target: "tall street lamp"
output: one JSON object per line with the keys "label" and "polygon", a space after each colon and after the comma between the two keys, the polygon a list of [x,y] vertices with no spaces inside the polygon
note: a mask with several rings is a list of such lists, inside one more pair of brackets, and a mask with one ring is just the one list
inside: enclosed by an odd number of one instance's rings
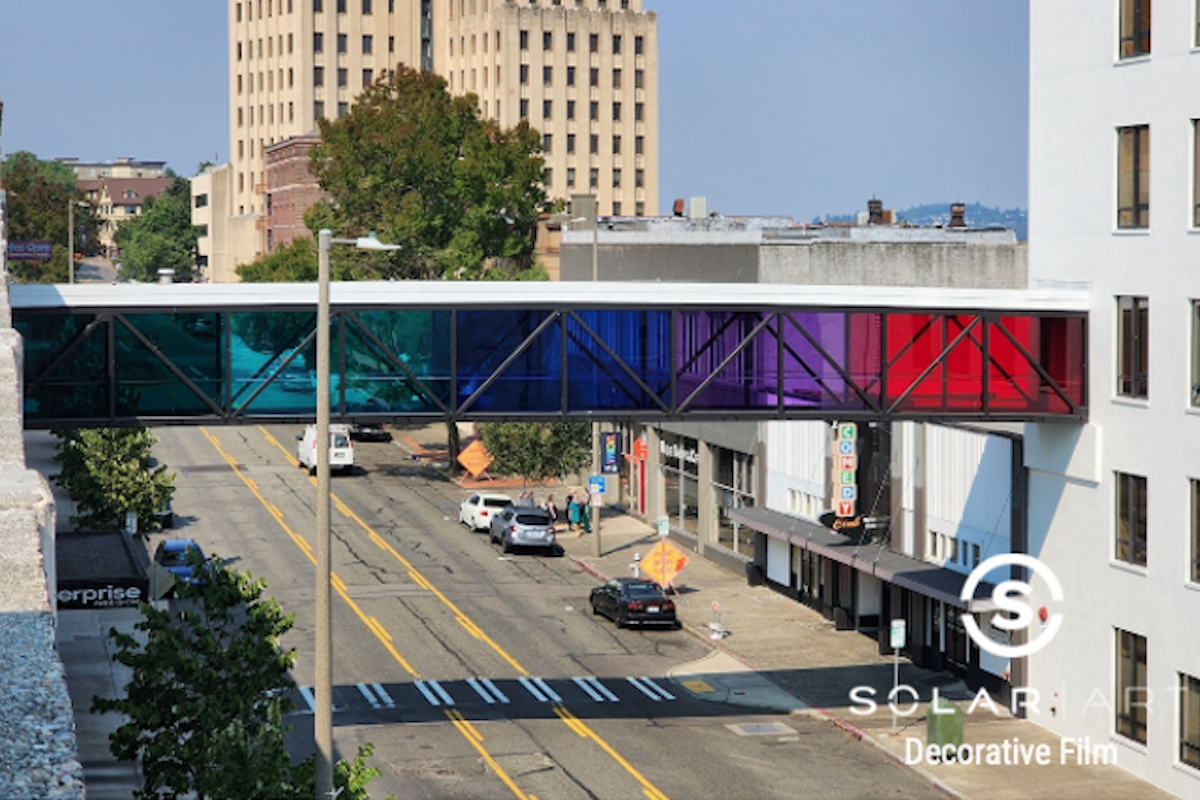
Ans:
{"label": "tall street lamp", "polygon": [[381,251],[399,250],[401,246],[382,243],[373,236],[353,238],[334,238],[330,229],[321,229],[318,234],[318,272],[317,357],[316,432],[317,497],[316,508],[316,579],[315,706],[314,733],[317,753],[316,768],[316,799],[333,798],[332,671],[331,582],[330,547],[331,543],[330,520],[331,505],[329,452],[330,432],[330,312],[329,308],[330,252],[333,244],[353,245],[359,249]]}
{"label": "tall street lamp", "polygon": [[69,202],[68,207],[68,221],[67,252],[69,271],[69,283],[73,284],[75,281],[75,270],[74,266],[75,244],[74,209],[77,206],[84,208],[90,208],[90,204],[84,201],[77,201],[72,198]]}

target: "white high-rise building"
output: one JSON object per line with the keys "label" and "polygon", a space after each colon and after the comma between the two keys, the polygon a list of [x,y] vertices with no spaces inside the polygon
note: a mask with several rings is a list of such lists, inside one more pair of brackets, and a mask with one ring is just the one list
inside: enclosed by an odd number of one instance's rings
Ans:
{"label": "white high-rise building", "polygon": [[1200,797],[1200,126],[1200,7],[1195,0],[1057,0],[1031,3],[1030,164],[1030,273],[1032,285],[1087,284],[1093,296],[1089,333],[1089,423],[1085,426],[1027,425],[1026,460],[1030,470],[1030,552],[1052,567],[1063,586],[1062,627],[1053,643],[1030,659],[1028,681],[1038,693],[1038,723],[1065,737],[1090,737],[1092,744],[1116,744],[1119,765],[1181,797]]}

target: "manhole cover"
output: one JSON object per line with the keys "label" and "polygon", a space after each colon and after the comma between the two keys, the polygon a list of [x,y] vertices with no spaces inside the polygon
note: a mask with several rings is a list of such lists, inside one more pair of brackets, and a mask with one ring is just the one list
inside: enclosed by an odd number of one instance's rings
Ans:
{"label": "manhole cover", "polygon": [[783,735],[794,734],[797,732],[787,725],[780,722],[767,722],[765,723],[747,723],[726,725],[729,729],[741,736],[772,735]]}

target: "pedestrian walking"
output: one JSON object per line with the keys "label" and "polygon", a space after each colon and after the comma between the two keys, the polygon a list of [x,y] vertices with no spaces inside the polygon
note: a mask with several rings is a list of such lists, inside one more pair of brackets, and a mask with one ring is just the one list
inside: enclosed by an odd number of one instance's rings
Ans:
{"label": "pedestrian walking", "polygon": [[554,499],[554,495],[548,495],[543,507],[547,512],[550,518],[552,530],[557,530],[558,511]]}
{"label": "pedestrian walking", "polygon": [[580,511],[580,537],[585,533],[590,534],[592,531],[592,496],[589,492],[584,498]]}
{"label": "pedestrian walking", "polygon": [[582,528],[580,527],[581,517],[581,508],[580,501],[575,494],[570,494],[568,498],[567,516],[568,520],[568,530],[576,532],[578,536],[582,536]]}

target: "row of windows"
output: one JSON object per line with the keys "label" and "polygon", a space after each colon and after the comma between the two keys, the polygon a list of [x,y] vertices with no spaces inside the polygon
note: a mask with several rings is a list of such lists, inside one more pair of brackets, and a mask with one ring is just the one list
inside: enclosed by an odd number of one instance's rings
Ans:
{"label": "row of windows", "polygon": [[[257,73],[257,83],[258,91],[273,91],[275,87],[275,74],[268,70],[265,74],[261,72]],[[249,93],[254,93],[256,84],[254,72],[244,76],[240,74],[236,77],[237,94],[243,94],[244,89],[243,80],[247,80]],[[294,71],[291,67],[286,70],[286,88],[292,88],[294,83]],[[279,89],[285,88],[284,69],[277,70]]]}
{"label": "row of windows", "polygon": [[[477,10],[476,0],[458,0],[458,16],[475,15]],[[575,8],[586,8],[586,0],[568,0],[568,4],[560,0],[550,0],[549,5],[553,7],[559,7],[573,3]],[[607,0],[594,0],[596,10],[607,10],[608,6]],[[449,18],[453,19],[455,15],[455,4],[452,0],[447,4]],[[619,0],[619,6],[621,10],[630,10],[630,0]],[[483,13],[488,11],[488,0],[480,0]],[[528,6],[538,6],[538,0],[528,0]]]}
{"label": "row of windows", "polygon": [[[361,70],[361,84],[362,88],[367,88],[371,85],[376,76],[375,71],[369,68],[365,68]],[[314,69],[314,87],[323,87],[325,84],[325,68],[317,65]],[[349,83],[348,69],[344,68],[337,68],[337,87],[348,87]],[[387,74],[388,70],[380,69],[377,74],[381,77]]]}
{"label": "row of windows", "polygon": [[[258,124],[272,124],[276,122],[276,105],[272,104],[258,105]],[[256,119],[254,106],[248,106],[244,108],[240,106],[237,110],[237,126],[242,127],[246,124],[253,126]],[[288,123],[294,120],[294,103],[290,101],[286,104],[287,118]],[[284,105],[281,101],[278,105],[278,118],[279,122],[284,122]],[[239,145],[239,159],[243,156]]]}
{"label": "row of windows", "polygon": [[[1114,558],[1119,561],[1144,567],[1147,563],[1148,541],[1148,490],[1147,477],[1118,471],[1114,473],[1115,520],[1114,541]],[[1190,553],[1187,578],[1191,583],[1200,584],[1200,480],[1192,478],[1189,482],[1190,521]]]}
{"label": "row of windows", "polygon": [[[568,155],[577,153],[576,142],[576,134],[569,133],[565,135],[565,151]],[[554,135],[546,132],[543,136],[543,153],[554,154]],[[597,156],[600,152],[600,136],[592,133],[589,137],[589,152]],[[621,155],[623,151],[623,140],[621,135],[613,135],[611,143],[613,155]],[[644,136],[635,136],[634,141],[634,155],[644,155]],[[641,180],[639,175],[637,185],[642,186]]]}
{"label": "row of windows", "polygon": [[[257,19],[263,19],[264,0],[257,0],[256,3],[249,2],[245,3],[246,9],[245,20],[249,21],[255,17],[257,11]],[[266,15],[269,19],[275,12],[279,15],[284,15],[284,0],[266,0]],[[360,0],[362,15],[372,15],[372,0]],[[239,2],[235,8],[235,18],[238,23],[243,22],[243,3]],[[347,13],[347,0],[336,0],[336,9],[338,13]],[[313,11],[319,13],[323,11],[323,0],[313,0]],[[293,0],[286,0],[286,14],[293,14]],[[394,0],[389,0],[389,13],[394,12]]]}
{"label": "row of windows", "polygon": [[[273,57],[277,48],[281,57],[285,52],[283,35],[281,34],[274,39],[270,37],[253,40],[247,40],[244,44],[246,58],[254,58],[257,48],[257,57],[261,59],[264,55],[264,40],[266,45],[266,57]],[[294,47],[294,37],[292,33],[287,33],[286,54],[292,54]],[[236,59],[241,62],[244,56],[243,43],[239,40],[236,44]]]}
{"label": "row of windows", "polygon": [[[622,187],[622,168],[613,168],[611,172],[612,181],[611,186],[618,189]],[[600,179],[600,169],[594,167],[589,170],[589,183],[591,188],[598,188]],[[576,171],[574,167],[568,167],[566,171],[566,181],[568,188],[576,185]],[[640,169],[635,169],[635,187],[644,188],[644,171]],[[546,168],[545,184],[553,184],[553,168]]]}
{"label": "row of windows", "polygon": [[[611,120],[615,122],[621,122],[623,118],[623,104],[619,101],[611,103]],[[589,105],[589,119],[593,121],[600,121],[600,105],[598,101],[591,101]],[[553,119],[553,100],[543,100],[543,119]],[[634,106],[634,120],[640,122],[644,120],[644,104],[638,101]],[[523,97],[520,101],[520,118],[529,119],[529,100]],[[569,99],[566,103],[566,119],[571,120],[575,119],[575,101]],[[499,114],[497,109],[497,119]]]}
{"label": "row of windows", "polygon": [[[612,69],[611,78],[612,88],[617,90],[624,88],[624,71],[620,68]],[[553,84],[554,70],[552,66],[542,66],[542,85],[549,86]],[[519,70],[519,80],[522,85],[529,85],[530,69],[529,64],[521,64]],[[589,71],[589,86],[596,87],[600,86],[600,68],[591,67]],[[566,66],[565,73],[567,86],[576,86],[576,66]],[[644,89],[644,70],[637,68],[634,72],[634,89]]]}
{"label": "row of windows", "polygon": [[[1136,125],[1117,128],[1117,228],[1122,229],[1148,229],[1150,224],[1151,131],[1149,125]],[[1192,196],[1191,227],[1200,227],[1200,120],[1193,119],[1190,124],[1192,129]]]}
{"label": "row of windows", "polygon": [[[482,45],[482,53],[488,53],[489,39],[494,38],[494,51],[498,53],[501,49],[501,40],[500,31],[496,30],[491,38],[486,33],[478,38]],[[468,39],[462,36],[458,37],[459,54],[463,56],[467,55],[467,42],[470,41],[470,55],[476,54],[477,38],[473,33]],[[577,33],[568,30],[565,34],[565,48],[568,53],[576,52]],[[620,55],[623,51],[623,36],[615,33],[611,38],[611,51],[613,55]],[[550,31],[542,31],[542,48],[546,53],[553,50],[554,33]],[[600,34],[589,34],[589,53],[600,53]],[[519,48],[524,51],[529,49],[530,32],[522,29],[519,33]],[[634,38],[634,53],[639,56],[644,54],[644,37],[637,34]],[[452,58],[455,54],[455,40],[452,36],[448,41],[449,54]]]}
{"label": "row of windows", "polygon": [[[1151,10],[1152,0],[1120,0],[1118,34],[1118,58],[1123,59],[1143,57],[1151,55]],[[1193,12],[1193,25],[1192,42],[1194,46],[1200,46],[1200,0],[1196,0]]]}
{"label": "row of windows", "polygon": [[[1117,369],[1115,390],[1116,396],[1143,399],[1148,399],[1149,387],[1149,298],[1142,296],[1117,296],[1116,301],[1116,331]],[[1190,304],[1191,348],[1189,405],[1194,408],[1200,408],[1200,300],[1192,300]]]}
{"label": "row of windows", "polygon": [[[1148,744],[1148,719],[1156,696],[1149,685],[1147,639],[1139,634],[1115,628],[1115,675],[1114,729],[1117,734],[1142,744]],[[1200,768],[1200,679],[1184,673],[1177,673],[1179,702],[1177,746],[1179,763],[1195,768]],[[1170,697],[1175,687],[1167,687],[1158,697]]]}

